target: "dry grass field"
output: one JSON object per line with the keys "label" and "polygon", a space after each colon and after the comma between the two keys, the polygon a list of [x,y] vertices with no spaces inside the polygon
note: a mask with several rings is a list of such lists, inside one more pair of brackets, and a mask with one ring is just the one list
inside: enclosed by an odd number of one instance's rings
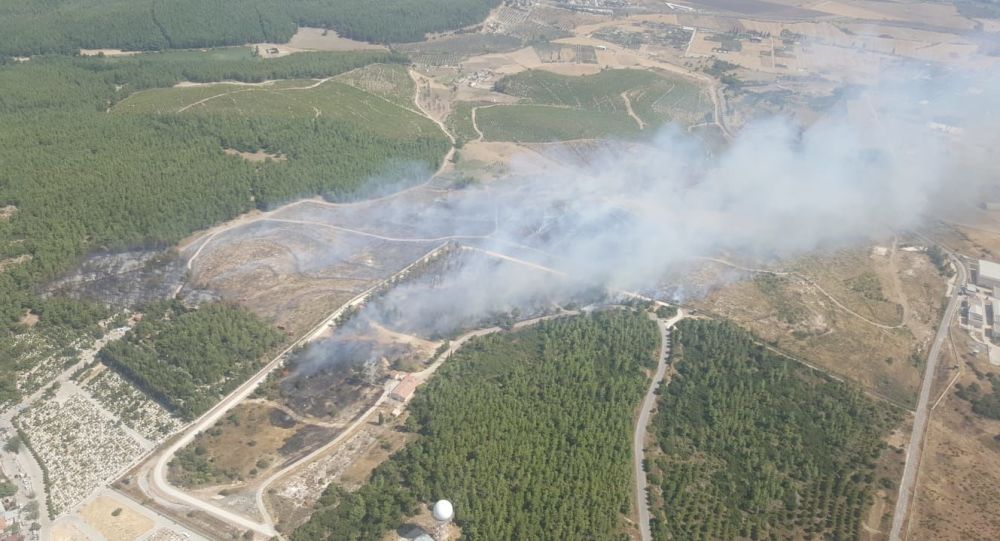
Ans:
{"label": "dry grass field", "polygon": [[[921,379],[925,348],[937,324],[944,293],[944,280],[921,253],[896,251],[894,256],[876,255],[866,248],[805,257],[775,267],[796,272],[791,276],[737,273],[736,279],[691,304],[708,312],[733,319],[779,349],[860,384],[873,393],[909,409],[914,403]],[[733,273],[733,269],[724,269],[713,263],[714,272]],[[905,302],[907,319],[902,322]]]}
{"label": "dry grass field", "polygon": [[[985,418],[972,412],[969,403],[955,395],[955,387],[977,383],[988,388],[987,374],[1000,374],[1000,369],[989,364],[983,354],[976,355],[969,351],[970,344],[964,331],[954,326],[952,330],[953,347],[949,346],[936,382],[938,388],[932,396],[933,401],[941,397],[930,417],[927,435],[907,537],[908,541],[991,541],[996,539],[1000,528],[1000,518],[990,510],[1000,505],[1000,462],[996,458],[1000,448],[1000,421]],[[955,385],[941,398],[942,392],[957,374]]]}
{"label": "dry grass field", "polygon": [[126,503],[115,498],[100,495],[80,512],[81,518],[89,525],[101,533],[107,541],[133,541],[154,528],[153,520],[135,511]]}

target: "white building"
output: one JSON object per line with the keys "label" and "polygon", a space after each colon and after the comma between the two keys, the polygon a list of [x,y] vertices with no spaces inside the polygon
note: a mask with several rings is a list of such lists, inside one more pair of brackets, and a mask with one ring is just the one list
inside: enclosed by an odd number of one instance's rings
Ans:
{"label": "white building", "polygon": [[977,328],[982,328],[985,321],[985,316],[983,302],[978,298],[974,297],[969,300],[968,319],[969,324]]}
{"label": "white building", "polygon": [[979,260],[978,265],[978,269],[976,277],[976,282],[980,287],[992,288],[1000,286],[1000,264],[991,261],[983,260]]}

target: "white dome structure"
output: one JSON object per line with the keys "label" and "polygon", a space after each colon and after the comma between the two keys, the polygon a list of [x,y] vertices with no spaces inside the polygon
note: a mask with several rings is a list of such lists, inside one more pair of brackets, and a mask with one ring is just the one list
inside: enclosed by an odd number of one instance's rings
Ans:
{"label": "white dome structure", "polygon": [[433,537],[425,533],[424,533],[415,538],[414,541],[434,541]]}
{"label": "white dome structure", "polygon": [[452,503],[447,500],[439,500],[434,505],[432,514],[433,514],[434,519],[440,522],[446,522],[451,521],[454,515],[454,511]]}

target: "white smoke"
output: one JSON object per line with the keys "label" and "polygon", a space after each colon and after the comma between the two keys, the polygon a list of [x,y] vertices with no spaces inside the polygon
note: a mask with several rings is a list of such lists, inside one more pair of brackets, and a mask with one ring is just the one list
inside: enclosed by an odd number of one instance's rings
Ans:
{"label": "white smoke", "polygon": [[[979,184],[995,181],[998,168],[988,157],[997,142],[996,115],[1000,101],[1000,85],[993,74],[937,73],[913,70],[888,76],[889,82],[849,96],[819,121],[804,127],[786,118],[771,118],[745,126],[723,151],[714,155],[705,143],[675,127],[664,129],[651,142],[594,147],[583,163],[563,159],[540,171],[536,160],[514,160],[509,178],[427,199],[406,196],[343,214],[339,221],[383,235],[416,238],[456,237],[461,242],[549,265],[565,273],[558,287],[563,298],[595,288],[649,290],[669,271],[698,257],[723,252],[752,257],[786,257],[823,247],[847,245],[889,232],[917,227],[940,202],[976,197]],[[400,288],[381,299],[379,311],[394,303],[414,320],[401,326],[414,327],[431,320],[435,330],[538,298],[555,288],[553,278],[527,266],[476,264],[454,270],[431,283]],[[359,316],[381,319],[374,307]]]}

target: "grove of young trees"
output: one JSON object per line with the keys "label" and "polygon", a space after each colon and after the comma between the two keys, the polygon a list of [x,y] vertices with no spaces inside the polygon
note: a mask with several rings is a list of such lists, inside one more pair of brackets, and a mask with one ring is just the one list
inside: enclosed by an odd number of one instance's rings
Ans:
{"label": "grove of young trees", "polygon": [[652,366],[658,343],[658,329],[644,313],[622,310],[552,321],[511,333],[490,335],[468,343],[419,391],[411,404],[407,427],[420,437],[377,468],[368,484],[351,494],[332,484],[323,495],[310,521],[294,532],[294,541],[332,540],[351,541],[378,539],[430,502],[445,497],[453,500],[463,539],[470,541],[608,539],[625,540],[625,518],[632,508],[631,437],[634,412],[642,396],[646,379],[644,369]]}
{"label": "grove of young trees", "polygon": [[977,382],[964,386],[960,384],[956,386],[956,395],[964,400],[969,401],[973,412],[987,418],[1000,420],[1000,377],[989,373],[988,381],[983,384],[988,384],[989,390],[984,390],[981,385]]}
{"label": "grove of young trees", "polygon": [[746,332],[731,323],[701,320],[681,321],[674,335],[678,350],[673,359],[677,374],[661,394],[655,425],[661,454],[656,460],[653,474],[662,505],[653,518],[656,540],[774,540],[793,539],[856,540],[861,536],[861,522],[871,500],[875,463],[885,447],[884,436],[899,420],[899,413],[887,405],[875,403],[855,388],[828,379],[780,357],[757,345]]}
{"label": "grove of young trees", "polygon": [[[28,62],[0,65],[0,206],[17,207],[10,218],[0,219],[0,262],[17,261],[0,272],[0,327],[14,325],[27,309],[41,309],[41,301],[33,294],[38,285],[68,269],[80,256],[92,251],[170,245],[194,231],[258,207],[262,208],[303,196],[322,194],[334,199],[351,198],[371,178],[389,178],[385,173],[401,164],[421,163],[433,171],[449,145],[443,133],[395,133],[358,122],[345,122],[327,118],[291,118],[276,112],[246,115],[207,112],[199,115],[109,114],[109,107],[138,90],[171,86],[180,81],[260,81],[266,79],[326,77],[375,62],[401,63],[405,58],[386,52],[306,53],[268,60],[229,54],[220,59],[216,53],[170,52],[127,58],[35,58]],[[249,151],[268,149],[288,156],[283,163],[251,163],[223,152],[226,147]]]}
{"label": "grove of young trees", "polygon": [[248,311],[220,303],[206,304],[197,309],[188,309],[177,301],[162,301],[146,308],[144,318],[121,340],[109,343],[99,353],[100,360],[120,373],[165,406],[187,419],[192,419],[212,406],[223,396],[244,381],[259,368],[262,355],[281,343],[285,337]]}
{"label": "grove of young trees", "polygon": [[420,41],[428,32],[437,32],[473,24],[483,20],[499,0],[382,0],[375,2],[360,0],[288,0],[281,2],[262,0],[58,0],[0,0],[0,56],[26,56],[47,53],[70,54],[81,48],[114,48],[128,50],[160,50],[170,48],[195,48],[263,42],[281,43],[289,41],[299,25],[330,28],[347,37],[374,42],[397,42]]}

